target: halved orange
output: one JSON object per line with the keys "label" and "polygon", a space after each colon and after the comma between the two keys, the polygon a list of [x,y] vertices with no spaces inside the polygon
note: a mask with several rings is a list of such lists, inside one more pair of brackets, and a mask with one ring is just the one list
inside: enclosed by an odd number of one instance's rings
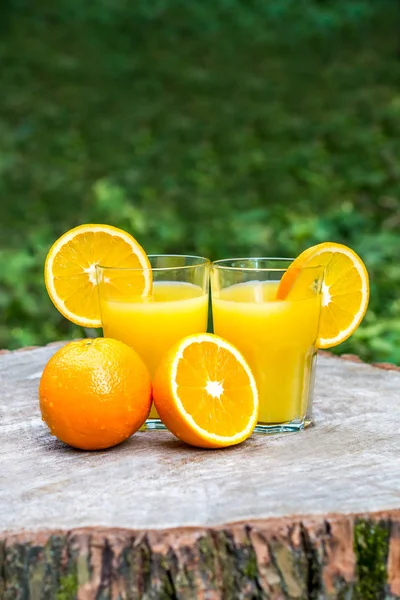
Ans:
{"label": "halved orange", "polygon": [[357,329],[363,318],[368,306],[370,292],[368,272],[362,260],[353,250],[346,246],[335,242],[325,242],[309,248],[299,255],[293,262],[282,278],[277,293],[277,299],[289,299],[294,295],[298,295],[300,288],[310,286],[310,276],[305,267],[315,267],[320,265],[325,267],[325,276],[322,285],[322,303],[318,345],[321,349],[335,346],[346,340]]}
{"label": "halved orange", "polygon": [[[44,266],[45,284],[50,298],[58,310],[69,320],[79,325],[87,327],[101,327],[101,322],[97,288],[96,265],[136,269],[129,272],[129,292],[133,289],[136,295],[147,295],[151,293],[152,283],[151,266],[144,250],[134,238],[124,231],[113,226],[101,224],[85,224],[72,229],[60,237],[49,250]],[[119,282],[107,280],[104,284],[114,285]]]}
{"label": "halved orange", "polygon": [[168,429],[178,438],[191,445],[207,448],[215,448],[229,446],[240,443],[250,436],[257,422],[259,405],[256,384],[249,366],[239,351],[230,343],[216,335],[206,333],[192,335],[182,339],[168,351],[157,370],[153,387],[153,399],[161,419]]}

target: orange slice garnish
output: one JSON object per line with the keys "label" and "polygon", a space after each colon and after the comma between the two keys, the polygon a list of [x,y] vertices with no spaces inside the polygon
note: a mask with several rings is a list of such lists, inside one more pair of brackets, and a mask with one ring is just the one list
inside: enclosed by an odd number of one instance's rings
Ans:
{"label": "orange slice garnish", "polygon": [[325,276],[322,284],[321,313],[318,346],[323,349],[338,345],[352,335],[361,322],[367,310],[370,292],[368,272],[362,260],[353,250],[346,246],[335,242],[325,242],[309,248],[299,255],[293,262],[282,278],[277,293],[277,299],[290,299],[297,296],[303,287],[305,292],[310,285],[310,274],[312,270],[307,271],[306,267],[315,267],[319,265],[325,267]]}
{"label": "orange slice garnish", "polygon": [[151,266],[144,250],[132,236],[122,230],[109,225],[97,224],[86,224],[72,229],[60,237],[49,250],[44,267],[45,283],[50,298],[61,314],[74,323],[86,327],[100,327],[101,323],[96,274],[96,265],[135,269],[123,276],[117,271],[114,278],[107,283],[118,287],[120,294],[126,293],[140,295],[147,295],[151,293],[152,283]]}
{"label": "orange slice garnish", "polygon": [[207,448],[216,448],[238,444],[250,436],[257,422],[259,404],[255,380],[247,363],[239,351],[230,343],[216,335],[204,333],[192,335],[182,339],[169,351],[160,364],[155,377],[153,392],[153,400],[161,419],[168,429],[178,438],[191,445]]}

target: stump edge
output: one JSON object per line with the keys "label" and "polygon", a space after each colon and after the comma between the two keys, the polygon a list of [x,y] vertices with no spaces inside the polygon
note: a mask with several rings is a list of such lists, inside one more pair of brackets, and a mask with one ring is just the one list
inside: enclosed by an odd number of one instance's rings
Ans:
{"label": "stump edge", "polygon": [[[400,366],[393,363],[385,362],[375,362],[369,363],[361,359],[358,355],[346,353],[340,355],[326,350],[319,350],[318,354],[325,357],[350,361],[369,365],[373,367],[385,370],[389,370],[400,371]],[[13,350],[5,349],[0,349],[0,355],[7,355],[27,351],[40,349],[48,347],[57,347],[63,344],[67,344],[71,341],[76,341],[76,339],[70,340],[54,341],[41,346],[30,346],[18,348]],[[76,338],[81,339],[83,338]]]}
{"label": "stump edge", "polygon": [[136,530],[92,527],[69,530],[8,533],[0,533],[0,598],[7,600],[54,598],[61,600],[105,598],[177,598],[181,600],[200,598],[211,600],[269,598],[274,599],[323,599],[394,600],[400,598],[400,509],[369,514],[302,516],[247,521],[206,528],[180,528],[160,530]]}

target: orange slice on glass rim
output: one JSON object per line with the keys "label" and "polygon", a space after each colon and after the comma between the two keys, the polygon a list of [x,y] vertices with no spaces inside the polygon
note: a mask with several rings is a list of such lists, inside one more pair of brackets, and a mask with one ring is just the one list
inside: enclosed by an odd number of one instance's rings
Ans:
{"label": "orange slice on glass rim", "polygon": [[156,373],[153,389],[153,399],[160,418],[166,426],[176,437],[191,445],[207,448],[215,448],[229,446],[240,443],[250,436],[253,431],[257,421],[259,405],[256,384],[249,366],[239,351],[230,343],[216,335],[206,333],[192,335],[182,339],[170,349],[162,360]]}
{"label": "orange slice on glass rim", "polygon": [[152,283],[151,266],[144,250],[134,238],[124,231],[113,226],[101,224],[85,224],[72,229],[60,237],[49,250],[45,263],[44,273],[46,287],[51,300],[61,314],[74,323],[86,327],[101,327],[101,321],[97,287],[96,265],[135,269],[124,275],[117,271],[106,283],[118,286],[121,293],[128,292],[143,296],[151,293]]}
{"label": "orange slice on glass rim", "polygon": [[307,287],[310,283],[306,270],[302,271],[305,267],[315,267],[319,265],[325,267],[325,276],[322,285],[321,313],[318,346],[322,348],[329,348],[340,344],[353,334],[361,322],[367,310],[370,292],[368,272],[362,260],[353,250],[346,246],[335,242],[325,242],[309,248],[299,255],[293,262],[282,278],[277,293],[277,299],[290,299],[292,293],[297,295],[302,286]]}

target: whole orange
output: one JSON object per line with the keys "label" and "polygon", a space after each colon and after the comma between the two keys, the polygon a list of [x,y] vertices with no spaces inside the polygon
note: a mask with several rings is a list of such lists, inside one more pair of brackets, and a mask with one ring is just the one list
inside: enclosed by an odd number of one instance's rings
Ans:
{"label": "whole orange", "polygon": [[64,442],[74,447],[86,450],[104,449],[120,443],[130,437],[145,421],[151,408],[151,386],[150,377],[146,367],[141,359],[133,349],[119,341],[106,338],[99,338],[70,342],[55,353],[46,365],[41,378],[39,389],[40,407],[43,419],[49,427],[52,434]]}

